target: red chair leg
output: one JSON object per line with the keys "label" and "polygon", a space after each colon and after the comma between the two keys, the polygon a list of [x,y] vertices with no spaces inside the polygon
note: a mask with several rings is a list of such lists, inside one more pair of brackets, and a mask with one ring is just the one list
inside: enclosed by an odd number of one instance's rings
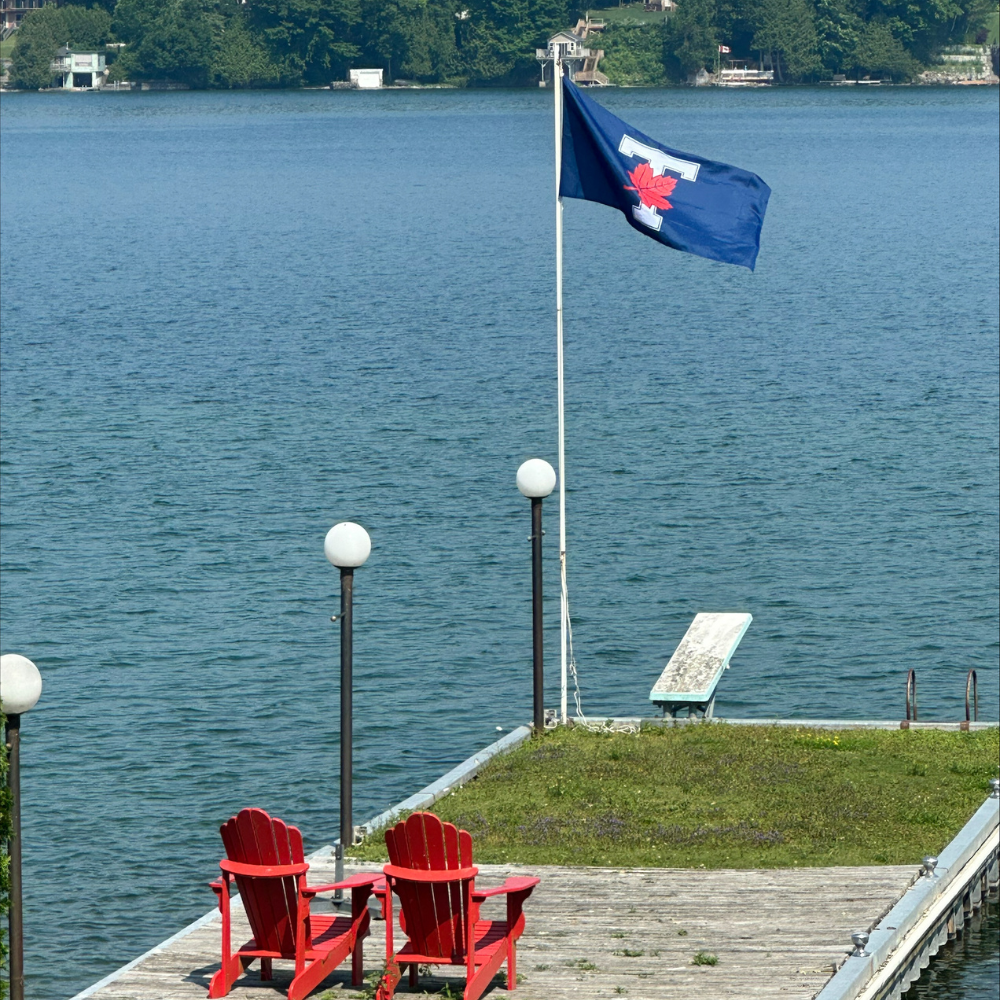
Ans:
{"label": "red chair leg", "polygon": [[337,956],[314,960],[305,966],[304,970],[293,979],[288,991],[288,1000],[303,1000],[329,975],[336,969],[339,964],[335,957]]}
{"label": "red chair leg", "polygon": [[269,981],[273,979],[272,958],[263,958],[260,960],[261,968],[260,977],[262,981]]}
{"label": "red chair leg", "polygon": [[515,942],[511,940],[508,944],[507,977],[507,991],[515,990],[517,982],[516,959],[516,946]]}
{"label": "red chair leg", "polygon": [[236,981],[250,962],[232,954],[231,943],[231,925],[229,887],[230,879],[227,874],[223,879],[210,884],[216,895],[222,918],[221,948],[222,952],[220,969],[211,979],[208,996],[212,998],[220,998],[227,995]]}
{"label": "red chair leg", "polygon": [[230,991],[233,985],[253,959],[236,956],[231,956],[213,976],[209,986],[208,997],[212,999],[225,997]]}
{"label": "red chair leg", "polygon": [[416,963],[410,963],[408,973],[409,976],[408,981],[410,988],[416,988],[418,984],[418,967]]}
{"label": "red chair leg", "polygon": [[352,986],[359,987],[364,984],[363,955],[363,939],[359,937],[352,953]]}
{"label": "red chair leg", "polygon": [[494,977],[500,969],[508,955],[506,948],[500,948],[486,964],[477,967],[472,977],[467,977],[463,1000],[479,1000],[489,987]]}
{"label": "red chair leg", "polygon": [[387,967],[376,992],[376,1000],[393,1000],[395,989],[401,978],[401,970],[393,958],[387,959]]}

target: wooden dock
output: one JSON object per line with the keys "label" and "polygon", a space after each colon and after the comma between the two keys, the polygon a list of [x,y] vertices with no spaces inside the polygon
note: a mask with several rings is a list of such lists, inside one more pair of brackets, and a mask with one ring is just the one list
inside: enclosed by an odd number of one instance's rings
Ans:
{"label": "wooden dock", "polygon": [[[477,884],[488,888],[512,874],[538,874],[543,881],[526,905],[526,928],[518,950],[519,982],[515,996],[525,1000],[548,1000],[627,997],[633,1000],[685,1000],[689,998],[813,998],[849,951],[851,932],[870,929],[918,876],[918,867],[811,868],[741,871],[496,866],[481,865]],[[104,1000],[203,1000],[211,974],[219,968],[220,926],[218,918],[167,944],[109,983],[85,994]],[[286,963],[275,962],[275,980],[261,984],[256,964],[230,994],[235,1000],[279,998],[290,977]],[[374,920],[365,951],[365,970],[380,968],[384,953],[384,923]],[[347,963],[312,996],[353,997]],[[422,978],[417,993],[439,991],[447,981],[460,990],[462,978],[449,968]],[[316,884],[334,880],[333,859],[313,859],[309,882]],[[234,897],[234,944],[250,934]],[[717,965],[695,965],[692,958],[701,951],[718,957]],[[503,904],[490,900],[482,915],[501,917]],[[489,995],[498,999],[506,995],[500,978]],[[348,872],[374,870],[369,866],[348,866]],[[404,979],[397,996],[410,996]]]}

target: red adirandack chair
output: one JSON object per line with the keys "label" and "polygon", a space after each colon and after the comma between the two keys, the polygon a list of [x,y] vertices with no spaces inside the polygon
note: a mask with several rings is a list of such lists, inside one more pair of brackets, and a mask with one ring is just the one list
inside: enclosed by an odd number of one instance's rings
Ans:
{"label": "red adirandack chair", "polygon": [[[301,832],[259,809],[243,809],[220,828],[228,859],[220,862],[223,877],[210,885],[217,894],[222,915],[222,967],[211,979],[208,996],[212,998],[226,997],[238,977],[256,958],[261,960],[261,980],[272,979],[272,959],[295,960],[294,977],[288,991],[289,1000],[304,998],[350,954],[352,958],[352,984],[362,985],[363,939],[368,935],[369,919],[367,904],[374,883],[383,881],[381,874],[356,875],[339,883],[307,887],[305,878],[310,865],[304,859]],[[230,883],[235,879],[254,937],[233,954],[231,946]],[[351,890],[351,917],[309,913],[311,900],[318,893],[338,889]]]}
{"label": "red adirandack chair", "polygon": [[[417,986],[418,964],[467,966],[464,1000],[478,1000],[506,960],[508,991],[516,987],[516,941],[524,930],[523,903],[541,879],[530,877],[509,878],[502,887],[480,891],[475,889],[474,880],[479,870],[472,865],[472,840],[469,833],[441,820],[433,813],[417,812],[385,833],[390,863],[383,870],[387,881],[383,896],[386,921],[387,972],[377,994],[380,1000],[391,1000],[404,968],[409,965],[409,985]],[[479,920],[479,909],[485,898],[502,894],[507,896],[507,921]],[[398,895],[401,904],[400,925],[409,939],[400,952],[393,951],[392,894]]]}

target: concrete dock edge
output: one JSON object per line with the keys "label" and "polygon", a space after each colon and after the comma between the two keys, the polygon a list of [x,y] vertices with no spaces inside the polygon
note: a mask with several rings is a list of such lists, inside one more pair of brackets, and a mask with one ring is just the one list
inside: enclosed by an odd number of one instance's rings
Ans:
{"label": "concrete dock edge", "polygon": [[897,997],[917,978],[940,947],[960,931],[967,915],[979,906],[988,889],[997,885],[1000,844],[1000,798],[990,796],[958,834],[941,853],[934,871],[921,875],[870,932],[865,956],[849,955],[841,967],[816,996],[816,1000],[883,1000]]}
{"label": "concrete dock edge", "polygon": [[420,791],[364,824],[365,835],[369,835],[387,825],[400,814],[427,808],[454,789],[471,780],[486,763],[493,758],[514,749],[531,736],[531,727],[520,726],[499,740],[475,754]]}
{"label": "concrete dock edge", "polygon": [[902,728],[914,730],[964,731],[975,732],[998,728],[999,722],[958,722],[942,721],[910,722],[905,726],[901,726],[900,721],[760,718],[745,719],[714,717],[709,719],[697,718],[632,717],[599,717],[583,718],[575,716],[570,718],[574,724],[592,728],[602,728],[609,731],[633,729],[651,726],[670,727],[701,724],[745,726],[773,726],[838,730],[860,729],[865,730],[898,730]]}

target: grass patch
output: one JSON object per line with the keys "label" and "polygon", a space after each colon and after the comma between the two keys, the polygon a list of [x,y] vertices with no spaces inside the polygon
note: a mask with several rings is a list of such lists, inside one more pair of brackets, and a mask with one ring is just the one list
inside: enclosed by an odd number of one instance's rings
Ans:
{"label": "grass patch", "polygon": [[698,966],[714,966],[718,964],[718,958],[716,955],[702,951],[700,951],[693,956],[692,964]]}
{"label": "grass patch", "polygon": [[[433,811],[473,834],[477,863],[502,863],[733,868],[844,865],[913,864],[942,849],[981,804],[996,773],[1000,740],[996,729],[970,733],[933,731],[861,730],[836,731],[785,727],[708,724],[671,728],[649,727],[637,735],[595,733],[563,727],[536,737],[486,766],[477,778],[438,802]],[[385,859],[384,837],[377,833],[349,854],[373,861]]]}

